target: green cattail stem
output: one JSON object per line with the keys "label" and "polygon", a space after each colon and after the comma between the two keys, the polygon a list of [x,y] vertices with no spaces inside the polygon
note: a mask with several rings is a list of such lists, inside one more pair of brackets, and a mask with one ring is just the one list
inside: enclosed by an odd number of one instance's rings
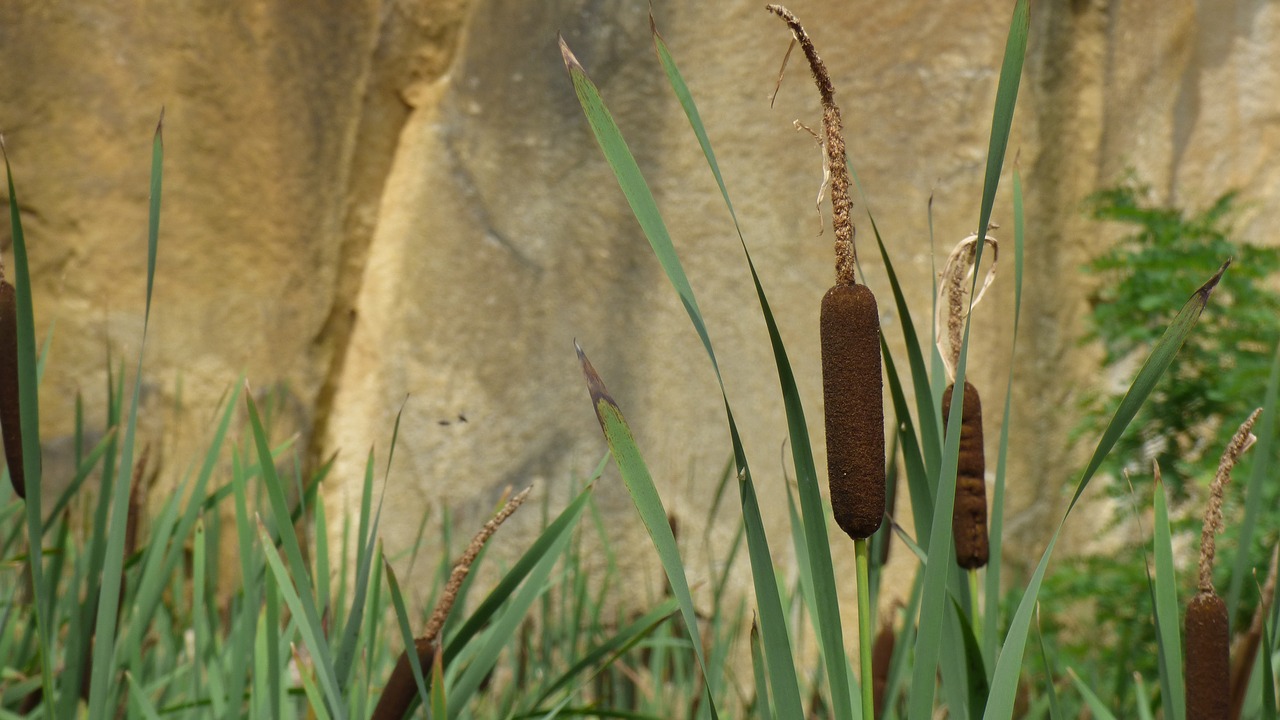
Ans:
{"label": "green cattail stem", "polygon": [[874,642],[872,631],[872,622],[869,591],[869,540],[865,538],[855,540],[855,555],[857,586],[860,662],[860,676],[862,707],[863,718],[875,718],[873,667],[872,651]]}
{"label": "green cattail stem", "polygon": [[972,629],[976,637],[981,637],[981,629],[980,627],[981,619],[979,597],[979,581],[977,568],[972,568],[967,571],[969,584],[971,609],[971,617]]}

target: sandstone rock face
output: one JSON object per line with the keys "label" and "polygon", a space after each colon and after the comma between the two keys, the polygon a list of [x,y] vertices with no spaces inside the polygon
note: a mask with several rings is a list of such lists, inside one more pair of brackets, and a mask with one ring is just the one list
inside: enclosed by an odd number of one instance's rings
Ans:
{"label": "sandstone rock face", "polygon": [[[177,476],[207,436],[210,409],[243,372],[256,392],[281,397],[280,437],[296,430],[310,460],[340,453],[325,494],[333,507],[351,507],[370,446],[384,460],[396,411],[405,406],[382,526],[389,548],[410,544],[424,511],[451,507],[472,520],[488,512],[505,487],[533,484],[557,507],[605,453],[572,347],[577,338],[626,412],[669,509],[685,528],[694,583],[708,566],[700,539],[710,499],[731,452],[715,373],[588,130],[555,45],[560,32],[599,86],[649,181],[701,305],[747,448],[779,565],[789,569],[781,446],[787,431],[766,332],[730,215],[652,52],[646,4],[613,0],[381,2],[152,4],[13,1],[0,6],[0,120],[14,164],[32,257],[39,327],[58,326],[42,395],[50,461],[65,454],[77,392],[92,413],[106,405],[106,361],[136,358],[143,308],[148,141],[160,108],[165,106],[166,179],[158,280],[146,359],[148,430]],[[1006,550],[1018,564],[1036,560],[1082,450],[1066,446],[1076,395],[1097,382],[1093,355],[1077,346],[1089,287],[1077,268],[1111,237],[1081,214],[1080,199],[1132,166],[1170,202],[1198,207],[1233,186],[1254,203],[1241,234],[1258,243],[1280,222],[1280,121],[1280,6],[1261,0],[1210,3],[1074,1],[1036,4],[1009,158],[993,218],[1011,238],[1010,171],[1018,154],[1027,193],[1027,275],[1018,350],[1012,355],[1012,272],[1002,275],[975,316],[970,377],[990,409],[986,437],[996,439],[1010,357],[1015,367]],[[843,110],[851,159],[868,197],[855,206],[862,269],[878,297],[891,350],[902,351],[902,326],[864,211],[874,213],[921,333],[928,335],[933,268],[976,225],[992,107],[1009,15],[1006,3],[908,2],[793,5],[827,63]],[[795,54],[772,109],[768,102],[790,34],[757,2],[655,3],[656,19],[694,94],[803,392],[811,431],[822,432],[816,309],[833,276],[830,230],[820,237],[813,203],[822,176],[819,149],[792,121],[819,125],[817,93]],[[652,551],[615,472],[609,468],[596,491],[617,542],[653,581]],[[503,544],[515,549],[538,525],[528,512]],[[732,531],[732,506],[713,521],[711,546]],[[841,571],[853,572],[852,552],[836,552]]]}

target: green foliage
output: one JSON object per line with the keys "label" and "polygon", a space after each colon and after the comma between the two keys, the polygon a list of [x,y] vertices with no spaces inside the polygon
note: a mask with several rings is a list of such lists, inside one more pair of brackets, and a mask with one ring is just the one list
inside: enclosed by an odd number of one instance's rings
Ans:
{"label": "green foliage", "polygon": [[[1152,459],[1159,462],[1166,483],[1173,489],[1175,501],[1186,497],[1189,483],[1206,483],[1213,474],[1222,448],[1240,422],[1257,406],[1267,380],[1272,353],[1280,336],[1280,294],[1267,284],[1280,270],[1280,251],[1234,240],[1232,223],[1240,210],[1236,192],[1223,194],[1207,209],[1194,216],[1177,207],[1164,207],[1146,200],[1150,189],[1131,181],[1092,195],[1087,202],[1094,219],[1122,225],[1130,233],[1085,268],[1099,280],[1099,288],[1091,299],[1089,340],[1099,342],[1104,350],[1104,368],[1113,369],[1153,345],[1188,291],[1219,267],[1225,258],[1233,258],[1232,267],[1216,291],[1214,308],[1201,319],[1195,338],[1172,363],[1167,376],[1135,419],[1140,431],[1121,439],[1106,466],[1117,478],[1126,466],[1149,478]],[[1114,413],[1119,394],[1095,395],[1085,427],[1092,434]]]}
{"label": "green foliage", "polygon": [[[1241,211],[1238,193],[1227,192],[1198,214],[1149,201],[1150,189],[1133,179],[1088,197],[1087,210],[1098,221],[1121,224],[1128,234],[1085,267],[1100,283],[1092,298],[1088,341],[1098,342],[1104,350],[1104,370],[1109,374],[1124,372],[1132,357],[1150,347],[1187,289],[1230,257],[1233,263],[1216,290],[1213,305],[1201,318],[1196,331],[1134,420],[1139,431],[1123,437],[1104,466],[1114,477],[1108,488],[1123,507],[1147,506],[1153,496],[1152,461],[1158,462],[1176,511],[1170,525],[1175,536],[1194,541],[1200,530],[1202,498],[1230,435],[1262,401],[1280,332],[1280,294],[1269,284],[1280,269],[1280,251],[1235,240],[1233,224]],[[1097,679],[1094,689],[1113,707],[1136,713],[1131,677],[1135,672],[1152,681],[1159,673],[1159,645],[1143,547],[1137,546],[1102,557],[1077,557],[1064,561],[1046,582],[1046,591],[1058,601],[1046,617],[1046,630],[1054,637],[1066,663]],[[1244,459],[1227,491],[1228,523],[1219,548],[1239,547],[1242,524],[1238,520],[1248,486],[1243,480],[1252,467],[1275,466],[1275,445],[1261,442]],[[1087,399],[1086,416],[1076,433],[1087,436],[1096,433],[1114,412],[1120,396],[1099,390]],[[1280,521],[1276,484],[1258,485],[1260,527],[1275,528]],[[1271,537],[1246,537],[1247,568],[1265,568]],[[1184,572],[1175,585],[1180,598],[1186,598],[1193,584],[1193,573]],[[1239,606],[1235,626],[1247,623],[1255,601],[1251,598]],[[1232,570],[1231,562],[1219,561],[1215,573],[1220,590]],[[1082,636],[1073,631],[1082,616],[1097,630]],[[1119,479],[1127,470],[1130,483]]]}

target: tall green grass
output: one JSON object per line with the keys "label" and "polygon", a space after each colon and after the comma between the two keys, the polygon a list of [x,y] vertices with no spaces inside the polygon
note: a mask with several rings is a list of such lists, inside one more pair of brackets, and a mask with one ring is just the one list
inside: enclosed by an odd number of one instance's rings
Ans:
{"label": "tall green grass", "polygon": [[[319,488],[332,479],[329,462],[305,479],[293,440],[273,441],[274,397],[256,393],[242,380],[231,383],[211,426],[206,452],[160,493],[154,491],[137,431],[147,322],[163,305],[152,297],[158,262],[163,158],[162,125],[157,125],[152,152],[143,340],[131,375],[122,367],[107,368],[108,400],[99,426],[77,399],[73,478],[41,478],[37,388],[51,336],[37,355],[28,252],[12,169],[6,157],[18,316],[22,427],[27,490],[25,503],[5,479],[0,490],[0,718],[365,718],[373,716],[398,655],[422,632],[460,550],[446,512],[437,538],[428,537],[425,514],[416,546],[389,557],[378,540],[384,487],[397,480],[392,461],[401,423],[392,428],[381,483],[370,450],[355,512],[335,514]],[[545,506],[543,529],[509,567],[492,569],[493,585],[467,576],[454,596],[432,665],[423,667],[411,652],[416,711],[433,718],[534,717],[581,714],[601,705],[626,708],[631,717],[662,717],[672,698],[690,694],[678,681],[665,693],[649,692],[683,663],[692,642],[669,624],[679,605],[673,598],[637,615],[625,614],[608,594],[620,584],[610,564],[601,583],[589,582],[588,542],[613,556],[591,492],[604,461],[559,512]],[[711,658],[720,665],[735,641],[727,630]],[[735,617],[722,593],[715,612],[726,618]],[[420,555],[439,557],[436,567],[416,562]],[[425,596],[432,601],[420,608],[405,598]],[[472,568],[487,563],[482,550]],[[83,439],[102,436],[91,448]],[[55,498],[51,486],[66,486]]]}

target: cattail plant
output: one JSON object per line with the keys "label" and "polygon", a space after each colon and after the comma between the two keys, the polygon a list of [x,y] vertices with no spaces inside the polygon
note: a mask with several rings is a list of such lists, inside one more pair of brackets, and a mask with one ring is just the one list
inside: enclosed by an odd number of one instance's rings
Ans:
{"label": "cattail plant", "polygon": [[[950,417],[956,372],[962,343],[965,319],[980,300],[993,279],[998,258],[998,242],[988,234],[980,241],[974,233],[958,243],[943,268],[939,292],[946,295],[946,302],[937,304],[936,322],[939,348],[950,383],[944,391],[942,398],[942,416],[945,427]],[[986,565],[989,557],[985,479],[984,443],[980,397],[976,388],[967,380],[963,383],[958,463],[952,524],[956,558],[960,567],[972,571]],[[976,253],[979,242],[986,242],[992,247],[993,261],[981,288],[970,303],[966,303],[970,281],[976,273]]]}
{"label": "cattail plant", "polygon": [[1204,518],[1199,557],[1198,591],[1188,604],[1185,620],[1185,653],[1186,717],[1198,720],[1228,720],[1230,704],[1230,681],[1229,620],[1225,602],[1217,595],[1212,582],[1212,572],[1215,556],[1215,535],[1222,530],[1223,522],[1221,510],[1225,488],[1232,470],[1239,458],[1256,440],[1250,431],[1262,410],[1258,409],[1240,426],[1221,458],[1218,469],[1210,486],[1210,494]]}
{"label": "cattail plant", "polygon": [[883,393],[880,347],[880,323],[875,297],[867,287],[856,283],[855,231],[851,216],[852,203],[841,116],[834,99],[834,87],[824,65],[808,35],[795,16],[781,5],[766,6],[789,26],[806,57],[820,94],[823,116],[824,177],[830,181],[834,235],[836,282],[821,300],[820,328],[828,475],[833,513],[838,525],[855,541],[858,587],[861,659],[864,717],[872,716],[871,675],[867,539],[881,526],[885,511],[886,483]]}
{"label": "cattail plant", "polygon": [[25,498],[25,489],[19,404],[18,357],[16,295],[14,286],[5,279],[2,262],[0,262],[0,432],[3,436],[3,446],[14,490],[20,498]]}

